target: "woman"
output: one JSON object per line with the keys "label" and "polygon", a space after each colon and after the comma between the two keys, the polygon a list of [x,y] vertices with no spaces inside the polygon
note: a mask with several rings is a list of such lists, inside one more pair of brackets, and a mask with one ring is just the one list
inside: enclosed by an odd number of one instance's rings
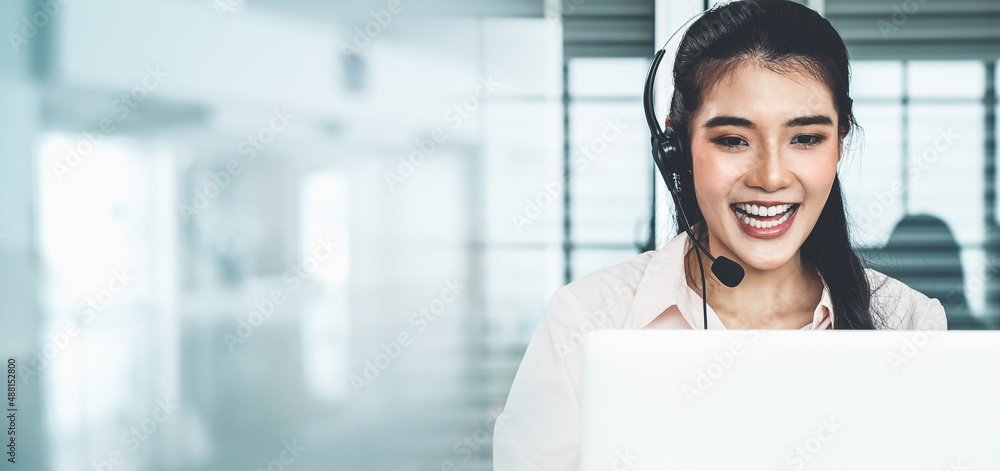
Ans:
{"label": "woman", "polygon": [[[689,146],[690,192],[678,196],[699,241],[716,257],[725,256],[745,269],[745,279],[734,288],[725,287],[706,269],[709,329],[946,329],[946,317],[942,304],[877,271],[863,268],[849,241],[847,220],[837,173],[845,138],[856,124],[849,95],[849,65],[845,44],[830,23],[810,8],[782,0],[749,0],[722,5],[705,13],[684,33],[672,71],[675,89],[668,119]],[[555,292],[521,362],[493,439],[495,471],[576,471],[579,465],[580,346],[593,329],[704,328],[698,253],[682,228],[664,247],[582,277]]]}

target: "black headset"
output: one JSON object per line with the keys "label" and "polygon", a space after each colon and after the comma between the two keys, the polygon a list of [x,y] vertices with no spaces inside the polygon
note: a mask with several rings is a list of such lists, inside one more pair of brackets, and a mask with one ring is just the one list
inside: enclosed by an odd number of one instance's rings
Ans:
{"label": "black headset", "polygon": [[[686,164],[690,161],[689,150],[677,129],[668,120],[666,128],[661,128],[656,118],[653,103],[653,93],[655,74],[670,41],[680,30],[679,28],[654,56],[647,75],[644,90],[643,101],[646,120],[651,134],[651,147],[653,159],[671,195],[676,209],[679,213],[685,230],[698,249],[697,255],[702,281],[702,290],[704,327],[707,331],[707,306],[704,271],[701,256],[702,251],[712,262],[711,269],[719,281],[728,287],[735,287],[741,283],[745,274],[743,267],[737,263],[725,257],[714,258],[699,242],[694,236],[680,200],[680,195],[689,185],[693,187],[693,170]],[[704,13],[699,13],[682,25],[681,29],[693,20]]]}

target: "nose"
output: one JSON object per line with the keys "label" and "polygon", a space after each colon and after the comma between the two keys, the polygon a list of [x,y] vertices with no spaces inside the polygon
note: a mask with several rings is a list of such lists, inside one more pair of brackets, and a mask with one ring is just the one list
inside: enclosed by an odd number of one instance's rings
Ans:
{"label": "nose", "polygon": [[771,146],[761,151],[754,159],[751,168],[746,177],[745,181],[748,186],[759,188],[768,192],[773,192],[792,185],[793,179],[786,156],[782,154],[776,146]]}

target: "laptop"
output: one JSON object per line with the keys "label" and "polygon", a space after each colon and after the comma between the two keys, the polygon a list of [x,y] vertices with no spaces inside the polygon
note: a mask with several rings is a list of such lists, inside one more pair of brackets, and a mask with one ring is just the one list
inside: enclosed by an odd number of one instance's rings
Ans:
{"label": "laptop", "polygon": [[597,330],[583,344],[581,382],[581,471],[806,470],[814,471],[873,470],[941,471],[1000,470],[1000,332],[986,331],[604,330]]}

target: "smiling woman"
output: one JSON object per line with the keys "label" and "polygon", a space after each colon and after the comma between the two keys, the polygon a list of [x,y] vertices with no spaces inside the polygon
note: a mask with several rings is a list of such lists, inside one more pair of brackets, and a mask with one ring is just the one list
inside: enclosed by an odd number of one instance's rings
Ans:
{"label": "smiling woman", "polygon": [[[674,88],[667,125],[679,143],[663,176],[670,182],[676,175],[677,234],[662,248],[586,275],[559,289],[553,296],[520,364],[503,412],[507,418],[494,434],[494,467],[495,471],[531,470],[579,470],[581,345],[595,329],[854,329],[946,329],[947,321],[941,303],[884,274],[864,267],[852,247],[838,173],[846,138],[857,127],[848,90],[849,70],[847,50],[839,34],[827,20],[801,4],[784,0],[748,0],[723,4],[706,12],[685,32],[673,66]],[[707,253],[736,262],[745,270],[742,280],[724,284],[711,272],[703,279],[700,257],[691,238],[697,239]]]}
{"label": "smiling woman", "polygon": [[[885,316],[871,308],[872,279],[877,274],[865,271],[851,245],[837,168],[843,154],[844,140],[857,125],[848,92],[849,69],[847,49],[837,31],[817,13],[792,1],[753,1],[736,3],[707,14],[689,28],[679,46],[673,72],[675,86],[669,120],[683,141],[690,143],[680,165],[688,170],[689,183],[677,197],[696,235],[710,253],[737,261],[746,271],[745,281],[731,289],[710,278],[704,288],[716,315],[729,327],[788,327],[810,317],[809,313],[828,293],[833,313],[830,326],[840,329],[869,329],[887,326]],[[695,280],[692,263],[685,263],[688,285],[701,291],[700,280]],[[678,234],[684,227],[678,215]]]}
{"label": "smiling woman", "polygon": [[[702,96],[702,103],[692,106],[696,111],[685,116],[673,113],[684,133],[690,135],[691,164],[696,205],[689,213],[689,221],[698,227],[700,237],[708,237],[703,245],[715,256],[724,256],[737,262],[747,271],[743,282],[732,289],[710,281],[705,289],[716,313],[728,327],[784,326],[802,324],[822,297],[824,279],[862,279],[860,266],[847,241],[847,229],[841,203],[829,201],[841,199],[839,187],[834,185],[849,124],[839,130],[835,123],[841,113],[849,115],[851,109],[837,110],[831,87],[808,71],[790,66],[768,67],[768,56],[760,51],[745,58],[717,81],[687,93]],[[841,221],[826,221],[837,231],[825,233],[829,249],[840,246],[842,252],[830,251],[826,273],[810,262],[820,254],[802,254],[804,241],[813,233],[822,212],[828,205],[840,206]],[[854,314],[864,299],[845,300],[831,292],[839,328],[871,328],[877,319]],[[692,286],[701,292],[700,281],[691,276]],[[681,194],[681,205],[687,202]]]}

